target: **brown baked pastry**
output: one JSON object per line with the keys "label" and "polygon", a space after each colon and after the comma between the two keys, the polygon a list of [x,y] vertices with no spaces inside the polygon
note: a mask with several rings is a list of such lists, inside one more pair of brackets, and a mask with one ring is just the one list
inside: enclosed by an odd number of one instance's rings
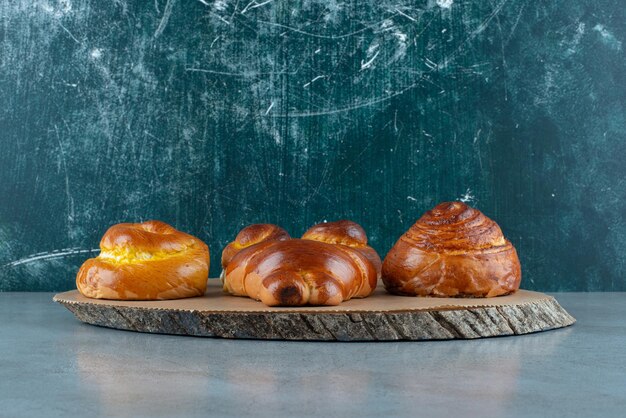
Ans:
{"label": "brown baked pastry", "polygon": [[101,252],[96,258],[88,259],[79,269],[76,280],[78,290],[86,297],[102,299],[133,300],[156,300],[186,298],[203,295],[206,289],[209,267],[209,250],[207,245],[199,239],[179,231],[167,224],[159,221],[149,221],[142,223],[123,223],[112,226],[104,235],[100,243]]}
{"label": "brown baked pastry", "polygon": [[355,223],[348,220],[316,225],[307,231],[301,239],[291,239],[285,230],[275,225],[265,224],[247,226],[238,234],[236,240],[227,246],[222,256],[224,290],[234,295],[250,297],[270,306],[335,305],[349,299],[369,296],[375,288],[381,269],[381,261],[376,252],[368,246],[365,231]]}
{"label": "brown baked pastry", "polygon": [[505,239],[499,226],[479,211],[461,202],[446,202],[425,213],[396,243],[384,259],[382,276],[385,287],[391,293],[402,295],[450,297],[490,297],[509,294],[518,289],[521,281],[521,269],[516,250],[509,241]]}

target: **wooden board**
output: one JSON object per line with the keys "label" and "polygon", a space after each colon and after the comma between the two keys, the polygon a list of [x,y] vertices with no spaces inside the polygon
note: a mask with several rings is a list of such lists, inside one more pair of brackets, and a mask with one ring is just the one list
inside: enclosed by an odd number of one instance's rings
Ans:
{"label": "wooden board", "polygon": [[372,296],[365,299],[355,299],[333,307],[272,308],[250,299],[223,294],[219,280],[210,280],[207,292],[204,297],[165,301],[116,301],[89,299],[74,291],[57,294],[53,300],[61,303],[85,323],[107,327],[142,332],[212,337],[291,340],[368,341],[463,339],[524,334],[568,326],[576,320],[566,312],[553,297],[541,293],[521,290],[512,295],[486,299],[432,298],[392,296],[386,293],[381,285]]}

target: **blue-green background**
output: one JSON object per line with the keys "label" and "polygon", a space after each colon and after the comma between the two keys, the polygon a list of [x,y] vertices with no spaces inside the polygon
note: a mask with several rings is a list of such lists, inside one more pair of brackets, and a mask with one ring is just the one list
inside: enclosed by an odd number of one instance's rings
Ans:
{"label": "blue-green background", "polygon": [[310,0],[306,1],[120,0],[0,0],[0,291],[73,289],[75,272],[109,226],[122,221],[163,220],[208,242],[212,252],[211,276],[218,276],[220,250],[244,225],[257,222],[277,222],[295,235],[319,221],[348,218],[363,224],[374,247],[384,256],[394,242],[422,213],[441,201],[463,199],[497,221],[521,254],[524,288],[552,291],[626,290],[626,169],[626,6],[622,0],[423,0]]}

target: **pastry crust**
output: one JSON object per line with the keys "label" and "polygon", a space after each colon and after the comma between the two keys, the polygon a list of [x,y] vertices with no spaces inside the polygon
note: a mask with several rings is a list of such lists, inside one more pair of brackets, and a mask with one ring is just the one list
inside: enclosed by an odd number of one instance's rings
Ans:
{"label": "pastry crust", "polygon": [[143,223],[123,223],[112,226],[104,235],[100,243],[101,253],[95,258],[87,260],[78,271],[76,282],[78,290],[85,296],[90,298],[124,300],[156,300],[186,298],[203,295],[206,289],[209,267],[209,250],[207,245],[197,238],[179,231],[167,224],[159,221],[148,221]]}
{"label": "pastry crust", "polygon": [[384,259],[382,276],[385,287],[390,293],[402,295],[452,297],[491,297],[509,294],[518,289],[521,281],[521,268],[515,248],[503,235],[499,226],[479,211],[461,202],[444,202],[424,214],[396,243]]}
{"label": "pastry crust", "polygon": [[362,298],[370,295],[374,290],[381,271],[381,261],[374,249],[367,245],[367,238],[363,229],[352,221],[339,221],[316,225],[307,231],[301,239],[292,239],[282,228],[270,224],[252,225],[242,230],[234,241],[227,246],[222,257],[222,265],[224,269],[224,290],[233,295],[250,297],[271,306],[336,305],[351,298]]}

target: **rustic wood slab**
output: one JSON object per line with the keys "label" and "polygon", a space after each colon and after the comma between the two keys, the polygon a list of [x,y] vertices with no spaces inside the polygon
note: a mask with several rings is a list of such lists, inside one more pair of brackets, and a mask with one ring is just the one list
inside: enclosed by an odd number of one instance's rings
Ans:
{"label": "rustic wood slab", "polygon": [[203,297],[166,301],[114,301],[89,299],[74,291],[57,294],[53,300],[62,304],[85,323],[112,328],[142,332],[228,338],[342,341],[368,341],[469,339],[498,336],[518,335],[564,327],[574,324],[575,319],[564,310],[553,297],[541,293],[521,290],[512,295],[485,299],[434,298],[391,296],[381,286],[371,297],[348,301],[336,307],[271,308],[253,300],[223,294],[219,280],[210,280],[207,292]]}

